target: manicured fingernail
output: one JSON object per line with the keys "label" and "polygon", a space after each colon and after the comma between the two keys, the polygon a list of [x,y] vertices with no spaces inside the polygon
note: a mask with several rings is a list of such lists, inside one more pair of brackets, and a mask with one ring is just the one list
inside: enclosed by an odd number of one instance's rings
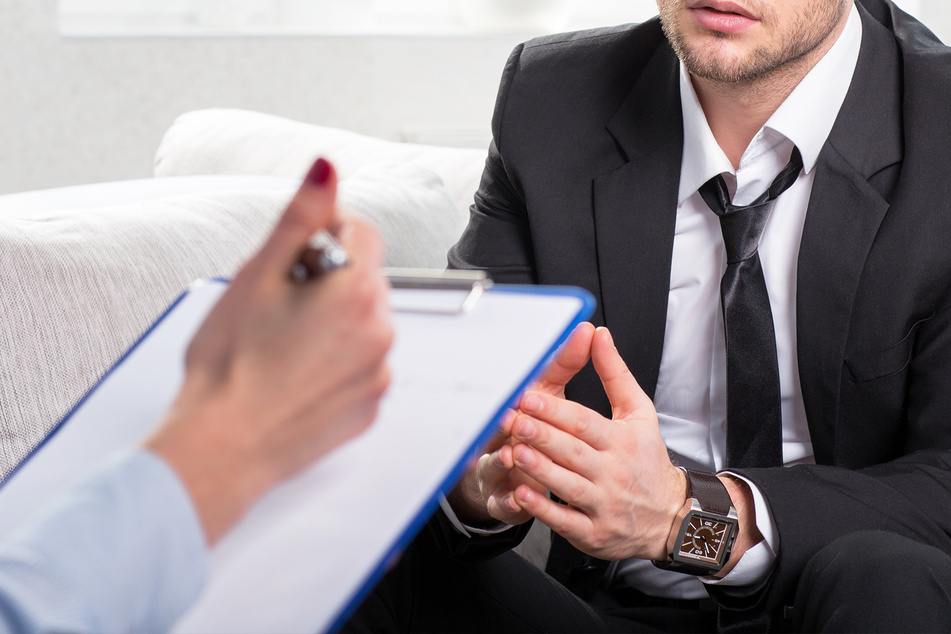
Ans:
{"label": "manicured fingernail", "polygon": [[323,158],[318,158],[313,165],[306,176],[305,181],[310,184],[316,186],[322,186],[326,184],[329,178],[331,170],[329,162]]}
{"label": "manicured fingernail", "polygon": [[536,412],[540,411],[542,404],[541,399],[533,394],[528,394],[523,399],[521,405],[522,410]]}

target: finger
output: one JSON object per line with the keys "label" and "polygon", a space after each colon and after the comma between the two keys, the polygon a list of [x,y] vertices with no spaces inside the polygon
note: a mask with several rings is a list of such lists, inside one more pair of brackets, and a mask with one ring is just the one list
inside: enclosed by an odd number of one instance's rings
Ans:
{"label": "finger", "polygon": [[528,520],[512,497],[511,490],[514,485],[511,479],[514,466],[510,445],[505,445],[500,450],[483,456],[479,463],[480,489],[489,515],[498,520],[511,524],[521,523]]}
{"label": "finger", "polygon": [[522,508],[516,500],[513,491],[509,490],[499,490],[490,495],[486,500],[486,509],[490,516],[499,521],[514,525],[522,523],[529,520],[530,516],[524,512]]}
{"label": "finger", "polygon": [[514,416],[509,409],[504,416],[499,428],[482,448],[482,453],[491,453],[497,450],[510,441],[510,425],[506,426],[506,421],[509,417]]}
{"label": "finger", "polygon": [[[368,337],[374,333],[386,335],[388,349],[393,337],[389,299],[389,285],[381,272],[383,257],[383,243],[379,233],[374,226],[354,216],[341,216],[338,230],[341,244],[348,253],[348,265],[331,273],[323,274],[316,278],[317,284],[294,284],[300,298],[308,302],[314,318],[321,319],[327,305],[335,305],[339,323],[362,325],[361,329]],[[357,354],[374,341],[369,337],[363,346],[353,342],[357,347],[353,354]]]}
{"label": "finger", "polygon": [[607,328],[601,327],[595,332],[592,347],[592,359],[595,369],[601,380],[608,398],[612,405],[615,419],[621,419],[642,408],[648,407],[653,408],[651,400],[641,388],[621,357]]}
{"label": "finger", "polygon": [[588,322],[583,322],[576,327],[558,354],[556,358],[538,382],[535,389],[551,394],[559,394],[563,392],[565,386],[587,363],[590,357],[592,337],[595,331],[594,326]]}
{"label": "finger", "polygon": [[[490,494],[485,500],[486,510],[490,516],[499,521],[514,525],[520,524],[531,519],[531,515],[527,513],[516,499],[514,489],[500,487]],[[532,482],[527,483],[507,484],[532,490],[540,497],[545,498],[547,492],[542,485]]]}
{"label": "finger", "polygon": [[519,486],[512,496],[519,507],[543,523],[555,532],[561,535],[570,541],[575,542],[582,536],[591,532],[593,528],[593,524],[589,517],[582,511],[553,501],[526,486]]}
{"label": "finger", "polygon": [[266,275],[286,278],[313,235],[318,231],[335,227],[337,220],[337,209],[335,204],[337,187],[336,173],[332,165],[321,157],[312,166],[298,191],[274,227],[271,233],[258,253],[251,261]]}
{"label": "finger", "polygon": [[[602,451],[610,449],[614,430],[614,423],[592,410],[578,403],[540,392],[531,391],[525,394],[520,403],[520,410],[529,416],[549,425],[586,444],[593,450]],[[524,430],[518,424],[513,435],[541,449],[540,443],[544,441],[545,426],[539,425],[536,433],[541,436],[537,439],[521,434]],[[544,451],[550,455],[549,451],[557,447],[545,447]]]}
{"label": "finger", "polygon": [[502,446],[514,443],[511,435],[512,425],[517,415],[517,411],[510,409],[505,409],[501,417],[500,422],[494,434],[482,449],[482,453],[491,453],[499,450]]}
{"label": "finger", "polygon": [[489,442],[486,447],[483,448],[483,453],[487,454],[491,454],[499,451],[502,447],[511,445],[513,442],[509,433],[498,431]]}
{"label": "finger", "polygon": [[600,491],[593,482],[582,476],[559,465],[546,456],[528,445],[520,444],[512,448],[512,455],[515,466],[566,503],[582,509],[595,509],[601,497]]}
{"label": "finger", "polygon": [[348,253],[351,266],[367,269],[378,269],[383,265],[384,253],[383,240],[379,231],[373,224],[355,215],[343,214],[338,217],[337,237],[340,244]]}
{"label": "finger", "polygon": [[521,413],[513,425],[512,435],[515,440],[533,447],[561,466],[589,478],[593,477],[600,461],[598,451],[585,440],[548,422]]}
{"label": "finger", "polygon": [[487,453],[480,457],[477,463],[477,472],[481,481],[487,484],[488,488],[493,488],[500,482],[508,476],[514,466],[510,445],[504,445],[496,451]]}
{"label": "finger", "polygon": [[501,418],[499,427],[500,431],[499,433],[507,435],[511,434],[513,425],[517,418],[517,410],[511,409],[505,409]]}

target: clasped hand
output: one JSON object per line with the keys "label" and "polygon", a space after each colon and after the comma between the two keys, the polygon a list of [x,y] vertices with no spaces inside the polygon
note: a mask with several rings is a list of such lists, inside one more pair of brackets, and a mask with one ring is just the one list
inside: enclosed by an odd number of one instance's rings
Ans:
{"label": "clasped hand", "polygon": [[[581,324],[542,380],[522,397],[517,410],[509,413],[502,423],[502,435],[490,452],[481,457],[472,473],[489,515],[503,522],[515,525],[536,517],[583,552],[608,560],[632,557],[661,560],[667,557],[667,540],[675,516],[686,500],[685,477],[671,462],[660,432],[656,412],[650,398],[643,392],[621,358],[607,329]],[[564,386],[591,359],[613,408],[611,420],[564,397]],[[565,503],[558,504],[547,497],[549,491]]]}

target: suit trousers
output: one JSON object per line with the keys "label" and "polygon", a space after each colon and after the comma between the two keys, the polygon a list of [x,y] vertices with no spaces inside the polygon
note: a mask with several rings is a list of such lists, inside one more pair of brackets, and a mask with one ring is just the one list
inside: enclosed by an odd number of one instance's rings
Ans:
{"label": "suit trousers", "polygon": [[[464,562],[453,559],[438,547],[430,531],[426,528],[343,628],[346,632],[716,632],[717,614],[711,602],[658,599],[629,588],[614,591],[601,588],[588,603],[512,551],[482,562]],[[791,620],[772,620],[773,630],[811,632],[951,632],[951,558],[935,548],[889,533],[870,531],[850,534],[829,544],[810,561],[800,580]],[[751,631],[762,631],[760,619]]]}
{"label": "suit trousers", "polygon": [[590,602],[584,601],[551,577],[512,551],[481,562],[458,561],[437,546],[433,532],[426,527],[344,627],[343,632],[655,632],[660,631],[715,632],[716,615],[711,602],[655,600],[642,594],[638,602],[629,594],[621,601],[608,591],[599,591]]}
{"label": "suit trousers", "polygon": [[865,531],[850,534],[835,540],[812,558],[801,577],[797,591],[795,611],[796,630],[806,632],[951,632],[951,558],[942,551],[898,535],[879,531]]}

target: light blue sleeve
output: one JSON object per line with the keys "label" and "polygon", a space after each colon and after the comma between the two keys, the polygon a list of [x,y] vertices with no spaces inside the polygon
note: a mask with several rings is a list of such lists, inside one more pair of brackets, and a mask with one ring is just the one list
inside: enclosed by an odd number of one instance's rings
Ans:
{"label": "light blue sleeve", "polygon": [[40,515],[0,544],[0,632],[165,632],[200,594],[207,572],[207,554],[203,531],[193,503],[177,474],[161,458],[146,450],[136,450],[116,457],[88,479],[70,489]]}

